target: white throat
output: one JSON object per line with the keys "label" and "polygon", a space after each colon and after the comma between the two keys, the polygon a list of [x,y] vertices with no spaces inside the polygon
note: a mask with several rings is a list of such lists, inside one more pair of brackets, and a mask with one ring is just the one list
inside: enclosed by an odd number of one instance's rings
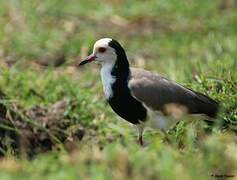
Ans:
{"label": "white throat", "polygon": [[111,98],[113,96],[112,85],[115,81],[116,79],[111,74],[112,68],[113,70],[114,63],[106,63],[102,65],[101,72],[101,77],[104,90],[105,95],[107,99]]}

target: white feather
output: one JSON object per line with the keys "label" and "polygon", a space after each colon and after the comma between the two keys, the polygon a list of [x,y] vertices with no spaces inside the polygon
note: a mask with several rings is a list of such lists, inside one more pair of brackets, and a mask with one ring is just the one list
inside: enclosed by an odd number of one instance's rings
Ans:
{"label": "white feather", "polygon": [[101,69],[101,77],[104,90],[105,95],[107,99],[108,99],[113,96],[112,85],[115,81],[115,76],[114,78],[111,74],[112,69],[114,65],[114,63],[107,63],[103,64],[103,65]]}
{"label": "white feather", "polygon": [[94,45],[94,47],[104,46],[108,46],[109,42],[113,41],[112,40],[111,38],[103,38],[97,41],[96,42]]}
{"label": "white feather", "polygon": [[154,129],[159,129],[165,131],[169,129],[171,127],[176,123],[178,122],[178,120],[171,117],[164,116],[161,112],[157,111],[155,111],[151,109],[145,105],[143,104],[146,108],[148,111],[148,116],[146,126],[150,127]]}

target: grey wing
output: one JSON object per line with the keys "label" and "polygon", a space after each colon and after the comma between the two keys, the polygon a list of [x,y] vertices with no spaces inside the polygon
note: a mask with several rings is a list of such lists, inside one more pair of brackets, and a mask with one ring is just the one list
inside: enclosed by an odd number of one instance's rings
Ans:
{"label": "grey wing", "polygon": [[[155,110],[162,111],[166,113],[168,105],[173,108],[173,104],[174,105],[181,108],[186,112],[196,114],[194,113],[202,114],[206,114],[210,116],[209,113],[204,111],[208,110],[204,106],[208,107],[208,105],[212,105],[212,103],[217,103],[203,94],[197,93],[178,84],[165,78],[158,74],[151,73],[151,72],[139,69],[131,68],[131,77],[129,81],[129,87],[131,90],[133,96],[142,102],[147,106]],[[212,111],[214,110],[209,110]]]}

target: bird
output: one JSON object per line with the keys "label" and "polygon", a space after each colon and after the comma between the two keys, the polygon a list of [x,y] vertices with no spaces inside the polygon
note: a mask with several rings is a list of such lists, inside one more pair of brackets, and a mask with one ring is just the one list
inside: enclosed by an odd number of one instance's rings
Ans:
{"label": "bird", "polygon": [[98,62],[101,66],[100,74],[106,99],[112,110],[123,119],[135,125],[138,132],[138,142],[142,147],[144,144],[143,137],[143,133],[146,126],[147,122],[151,120],[151,124],[162,131],[168,130],[173,124],[178,122],[184,115],[204,115],[210,119],[214,119],[218,112],[219,103],[206,95],[183,86],[171,80],[170,80],[159,74],[142,69],[130,67],[130,65],[125,50],[117,40],[110,38],[103,38],[96,41],[94,45],[92,54],[79,62],[76,66],[82,66],[91,62]]}

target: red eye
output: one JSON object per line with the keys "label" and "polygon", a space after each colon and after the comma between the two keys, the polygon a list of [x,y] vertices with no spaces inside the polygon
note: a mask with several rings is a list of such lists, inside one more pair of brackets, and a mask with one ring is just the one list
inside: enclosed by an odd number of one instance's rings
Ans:
{"label": "red eye", "polygon": [[101,47],[99,49],[98,47],[98,52],[103,53],[107,50],[105,49],[107,48]]}

